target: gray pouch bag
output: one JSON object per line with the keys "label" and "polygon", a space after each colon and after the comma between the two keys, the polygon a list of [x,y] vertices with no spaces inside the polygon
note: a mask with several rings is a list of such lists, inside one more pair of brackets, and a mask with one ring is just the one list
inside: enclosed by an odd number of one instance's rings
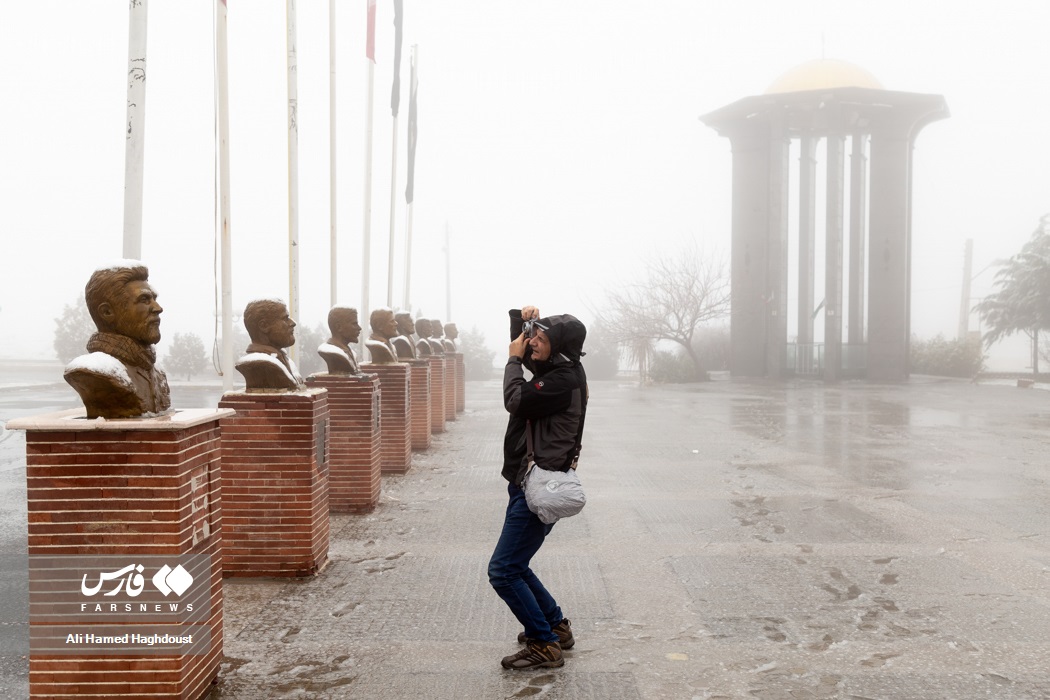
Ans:
{"label": "gray pouch bag", "polygon": [[574,467],[565,472],[546,470],[531,462],[524,480],[524,489],[526,501],[530,510],[545,524],[552,524],[561,518],[570,517],[579,513],[586,503],[586,496]]}

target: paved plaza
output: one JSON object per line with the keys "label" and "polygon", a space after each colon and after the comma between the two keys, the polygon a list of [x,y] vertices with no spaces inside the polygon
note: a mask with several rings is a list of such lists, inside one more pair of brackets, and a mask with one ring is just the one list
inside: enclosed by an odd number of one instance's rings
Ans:
{"label": "paved plaza", "polygon": [[[213,699],[328,698],[459,700],[539,697],[558,700],[714,699],[1050,699],[1050,392],[918,377],[905,384],[725,381],[665,388],[593,381],[580,473],[590,500],[582,515],[557,524],[533,565],[572,621],[577,640],[561,669],[521,672],[501,670],[499,658],[516,651],[517,623],[486,582],[486,564],[501,527],[507,492],[499,474],[505,413],[498,381],[467,383],[466,408],[404,476],[383,476],[381,503],[370,515],[332,516],[330,562],[318,576],[305,581],[225,580],[225,658]],[[28,693],[24,437],[0,431],[0,696],[18,698]],[[0,388],[0,421],[77,405],[68,386]],[[219,389],[174,386],[175,407],[216,405]]]}

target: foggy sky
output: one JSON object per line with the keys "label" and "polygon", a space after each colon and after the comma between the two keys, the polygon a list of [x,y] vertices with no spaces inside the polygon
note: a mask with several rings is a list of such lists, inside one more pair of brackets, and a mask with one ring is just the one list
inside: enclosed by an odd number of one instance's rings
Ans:
{"label": "foggy sky", "polygon": [[[1017,251],[1050,207],[1050,96],[1045,44],[1050,5],[1042,1],[956,2],[761,1],[722,3],[683,0],[653,3],[460,0],[454,3],[406,1],[397,174],[395,307],[402,304],[409,46],[420,45],[419,125],[411,302],[424,316],[481,328],[502,354],[507,309],[532,302],[545,313],[571,312],[588,321],[607,287],[636,277],[644,257],[694,237],[710,248],[729,249],[730,143],[699,122],[698,116],[746,96],[760,94],[781,72],[821,55],[858,64],[873,73],[887,89],[944,94],[952,116],[923,130],[915,149],[912,327],[922,337],[956,334],[964,239],[974,238],[974,273]],[[0,57],[6,98],[0,114],[0,357],[52,357],[53,318],[78,297],[92,269],[121,256],[128,16],[127,3],[59,1],[5,5]],[[214,266],[212,2],[150,0],[143,257],[165,308],[161,351],[177,331],[195,331],[211,344],[216,300]],[[257,297],[288,297],[288,243],[284,1],[228,0],[234,307]],[[301,322],[313,326],[326,316],[329,300],[328,2],[299,1],[299,90]],[[366,87],[364,2],[337,2],[339,303],[360,306]],[[390,196],[392,5],[380,0],[377,21],[372,181],[371,306],[385,305]],[[444,237],[447,224],[451,240],[452,318],[446,317]],[[989,293],[990,270],[974,281],[974,297]]]}

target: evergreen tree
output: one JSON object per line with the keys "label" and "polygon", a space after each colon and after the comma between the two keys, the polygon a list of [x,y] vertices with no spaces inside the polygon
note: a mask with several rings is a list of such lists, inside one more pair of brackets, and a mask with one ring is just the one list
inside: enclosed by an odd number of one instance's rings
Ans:
{"label": "evergreen tree", "polygon": [[491,378],[493,367],[492,363],[496,355],[485,343],[484,336],[475,325],[470,331],[462,332],[459,337],[459,351],[463,353],[466,379],[473,380],[485,380]]}
{"label": "evergreen tree", "polygon": [[208,366],[209,360],[202,338],[193,333],[175,333],[174,337],[164,364],[165,369],[175,375],[185,375],[187,382],[191,379],[193,375],[201,372]]}
{"label": "evergreen tree", "polygon": [[57,356],[63,363],[67,363],[76,357],[87,353],[86,344],[89,339],[97,330],[86,307],[83,296],[72,305],[66,305],[61,317],[54,319],[56,324],[53,347]]}
{"label": "evergreen tree", "polygon": [[974,307],[988,328],[983,338],[987,347],[1016,332],[1023,332],[1032,339],[1032,352],[1033,372],[1038,373],[1039,347],[1039,336],[1041,331],[1050,330],[1050,215],[1045,215],[1030,239],[1018,254],[1003,262],[995,276],[995,291]]}

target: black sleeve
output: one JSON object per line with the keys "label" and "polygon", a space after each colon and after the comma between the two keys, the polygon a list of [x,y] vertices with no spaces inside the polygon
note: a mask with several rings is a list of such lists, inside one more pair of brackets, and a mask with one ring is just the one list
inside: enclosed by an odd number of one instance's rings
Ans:
{"label": "black sleeve", "polygon": [[506,410],[514,417],[530,419],[551,415],[568,409],[571,405],[573,391],[579,386],[572,373],[556,371],[526,382],[522,369],[522,364],[513,357],[505,366],[504,387],[504,401]]}
{"label": "black sleeve", "polygon": [[521,309],[512,309],[508,311],[510,318],[510,340],[513,340],[521,334],[524,321],[521,315]]}
{"label": "black sleeve", "polygon": [[[521,315],[521,309],[513,309],[509,311],[510,321],[510,340],[515,340],[522,332],[524,321]],[[531,361],[532,350],[531,346],[526,345],[523,361],[526,368],[533,372],[535,371]]]}

